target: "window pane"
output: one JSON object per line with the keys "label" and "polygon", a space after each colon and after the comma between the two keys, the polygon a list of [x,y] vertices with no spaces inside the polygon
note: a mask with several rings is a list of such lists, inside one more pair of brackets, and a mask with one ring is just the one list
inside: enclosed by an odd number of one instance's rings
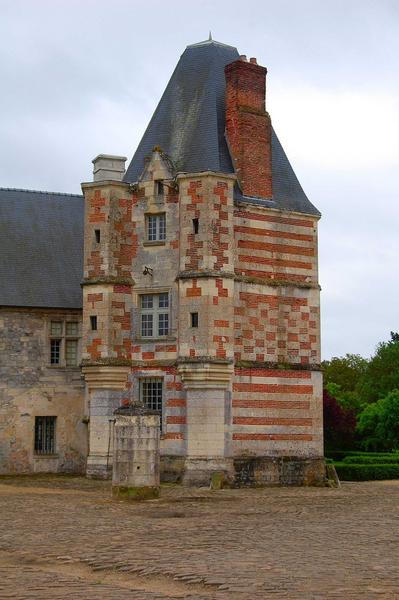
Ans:
{"label": "window pane", "polygon": [[54,336],[58,336],[62,335],[62,322],[60,321],[51,321],[51,335]]}
{"label": "window pane", "polygon": [[169,317],[168,313],[161,313],[159,314],[158,327],[158,334],[159,336],[163,336],[168,335],[168,321]]}
{"label": "window pane", "polygon": [[169,297],[168,293],[163,293],[158,295],[159,305],[158,303],[159,308],[168,308],[169,304]]}
{"label": "window pane", "polygon": [[157,217],[155,216],[148,216],[147,219],[147,228],[148,240],[151,241],[156,241],[157,237]]}
{"label": "window pane", "polygon": [[35,452],[39,454],[51,454],[55,453],[55,431],[56,417],[35,417]]}
{"label": "window pane", "polygon": [[77,357],[78,341],[76,340],[66,340],[66,348],[65,352],[66,360],[66,366],[76,366],[77,364]]}
{"label": "window pane", "polygon": [[144,309],[152,309],[153,307],[153,295],[142,295],[141,298],[141,308]]}
{"label": "window pane", "polygon": [[66,335],[69,336],[73,336],[78,335],[78,323],[76,322],[67,322],[66,325]]}
{"label": "window pane", "polygon": [[61,340],[57,339],[53,339],[50,343],[51,344],[50,351],[51,349],[50,362],[52,364],[59,364],[60,362],[60,350]]}
{"label": "window pane", "polygon": [[160,425],[162,430],[162,410],[163,406],[162,399],[162,394],[163,380],[159,378],[146,378],[141,380],[141,399],[144,405],[148,408],[152,410],[158,411],[160,414]]}
{"label": "window pane", "polygon": [[165,214],[161,214],[158,218],[159,226],[159,240],[165,240],[166,236],[166,221]]}
{"label": "window pane", "polygon": [[153,315],[151,314],[143,314],[141,317],[141,335],[144,337],[152,337],[153,335]]}

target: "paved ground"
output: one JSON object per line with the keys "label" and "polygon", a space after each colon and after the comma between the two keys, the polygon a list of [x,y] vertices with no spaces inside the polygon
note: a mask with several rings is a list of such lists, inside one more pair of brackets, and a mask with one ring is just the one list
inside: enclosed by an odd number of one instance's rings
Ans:
{"label": "paved ground", "polygon": [[0,598],[97,600],[120,599],[144,600],[189,598],[193,600],[257,599],[322,600],[339,599],[348,600],[399,599],[399,481],[346,484],[339,490],[308,488],[209,491],[164,487],[162,499],[141,504],[127,504],[110,500],[108,482],[89,482],[83,479],[46,477],[6,479],[0,478]]}

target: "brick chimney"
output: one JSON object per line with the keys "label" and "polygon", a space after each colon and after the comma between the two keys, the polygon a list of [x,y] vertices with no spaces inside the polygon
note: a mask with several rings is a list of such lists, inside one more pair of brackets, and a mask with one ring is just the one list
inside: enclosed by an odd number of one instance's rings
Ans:
{"label": "brick chimney", "polygon": [[256,59],[251,57],[249,63],[244,55],[225,67],[226,87],[226,135],[234,166],[240,186],[244,195],[265,198],[272,198],[271,137],[271,123],[269,115],[265,109],[266,68],[258,65]]}

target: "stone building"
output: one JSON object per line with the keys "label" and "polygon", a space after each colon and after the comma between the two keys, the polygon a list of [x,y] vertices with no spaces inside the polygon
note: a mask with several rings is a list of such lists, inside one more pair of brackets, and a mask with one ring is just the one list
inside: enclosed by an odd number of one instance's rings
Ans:
{"label": "stone building", "polygon": [[[322,428],[322,377],[320,371],[319,292],[317,262],[317,223],[320,215],[304,193],[279,142],[265,108],[266,69],[242,56],[232,47],[210,40],[186,48],[126,172],[125,158],[100,154],[94,162],[94,181],[82,184],[84,207],[83,311],[80,315],[76,277],[82,256],[65,258],[68,245],[59,243],[50,261],[60,260],[65,276],[48,282],[61,297],[50,302],[46,288],[39,284],[38,296],[18,304],[12,295],[4,311],[5,344],[17,344],[20,376],[13,374],[13,360],[4,370],[9,399],[2,409],[8,434],[20,440],[13,451],[8,447],[8,468],[15,469],[17,459],[36,469],[35,443],[41,426],[45,434],[52,423],[41,423],[42,416],[56,417],[57,469],[81,465],[85,452],[85,428],[88,420],[87,475],[108,476],[113,411],[121,405],[138,400],[161,413],[161,449],[163,477],[191,484],[207,484],[215,471],[239,483],[307,483],[321,481],[324,476]],[[66,363],[71,340],[75,339],[86,390],[85,398],[77,367]],[[76,227],[60,212],[60,222],[76,239],[75,251],[81,250],[80,225]],[[68,202],[54,195],[44,198],[49,211]],[[52,369],[51,361],[56,339],[63,362]],[[40,350],[32,377],[31,344],[34,340]],[[16,289],[24,297],[21,271]],[[45,267],[37,255],[39,272]]]}
{"label": "stone building", "polygon": [[63,471],[84,472],[87,452],[87,427],[85,423],[84,388],[80,370],[82,306],[80,285],[83,259],[83,200],[81,196],[0,189],[0,473],[17,472]]}

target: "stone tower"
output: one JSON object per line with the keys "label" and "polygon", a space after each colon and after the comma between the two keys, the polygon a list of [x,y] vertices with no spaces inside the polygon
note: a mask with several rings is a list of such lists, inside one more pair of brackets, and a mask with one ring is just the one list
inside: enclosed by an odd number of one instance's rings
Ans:
{"label": "stone tower", "polygon": [[322,425],[322,379],[320,369],[319,291],[317,257],[317,223],[320,215],[304,193],[279,142],[265,107],[266,69],[240,55],[235,48],[210,40],[186,48],[125,174],[124,158],[101,155],[94,161],[94,182],[81,185],[85,196],[85,255],[83,332],[84,336],[83,372],[86,379],[90,418],[89,476],[107,476],[109,468],[109,437],[112,413],[122,402],[139,400],[161,414],[161,468],[164,479],[182,480],[185,484],[207,484],[215,471],[239,485],[278,483],[314,483],[324,480]]}

